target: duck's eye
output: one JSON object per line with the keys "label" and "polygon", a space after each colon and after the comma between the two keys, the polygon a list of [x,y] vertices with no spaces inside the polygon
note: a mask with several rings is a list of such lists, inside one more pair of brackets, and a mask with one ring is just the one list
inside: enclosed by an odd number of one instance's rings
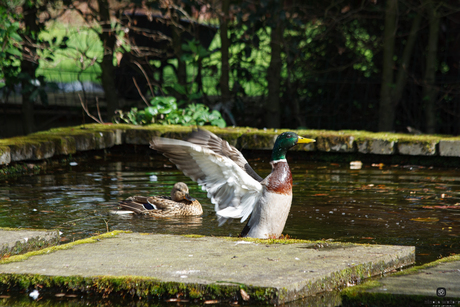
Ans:
{"label": "duck's eye", "polygon": [[288,134],[287,137],[290,138],[293,136],[290,134]]}

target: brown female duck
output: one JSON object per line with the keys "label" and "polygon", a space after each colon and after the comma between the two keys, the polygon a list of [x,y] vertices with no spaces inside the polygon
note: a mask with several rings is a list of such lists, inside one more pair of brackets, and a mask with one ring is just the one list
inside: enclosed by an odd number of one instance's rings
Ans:
{"label": "brown female duck", "polygon": [[190,216],[201,215],[203,212],[201,204],[195,199],[190,197],[188,186],[182,182],[177,182],[172,189],[170,197],[162,196],[152,196],[148,197],[140,196],[134,196],[120,202],[119,205],[121,209],[132,211],[137,214],[142,214],[154,217]]}

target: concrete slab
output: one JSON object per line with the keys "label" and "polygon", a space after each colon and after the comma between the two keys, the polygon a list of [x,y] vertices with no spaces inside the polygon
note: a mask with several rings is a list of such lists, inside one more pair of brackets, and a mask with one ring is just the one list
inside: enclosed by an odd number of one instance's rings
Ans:
{"label": "concrete slab", "polygon": [[6,165],[10,163],[11,161],[11,151],[10,147],[6,146],[0,146],[0,165],[6,164]]}
{"label": "concrete slab", "polygon": [[356,140],[357,148],[358,148],[358,152],[366,154],[390,155],[395,154],[395,141],[391,140],[379,139],[376,138],[374,139],[368,138],[370,139],[364,139]]}
{"label": "concrete slab", "polygon": [[0,259],[6,257],[44,248],[59,244],[60,238],[58,230],[33,230],[0,228]]}
{"label": "concrete slab", "polygon": [[439,139],[416,140],[408,139],[409,140],[404,139],[400,139],[397,144],[398,152],[403,155],[422,156],[432,156],[437,154],[436,146],[439,142]]}
{"label": "concrete slab", "polygon": [[351,135],[346,134],[328,135],[319,135],[316,140],[316,146],[317,150],[327,152],[356,152],[356,149],[354,145],[355,138]]}
{"label": "concrete slab", "polygon": [[[272,244],[273,240],[246,240],[226,238],[129,233],[110,233],[87,242],[75,242],[53,248],[49,251],[44,250],[24,261],[0,264],[0,280],[9,282],[12,286],[26,284],[32,287],[36,284],[52,285],[58,289],[71,287],[104,294],[107,290],[144,297],[150,296],[175,297],[180,292],[183,298],[202,300],[210,298],[232,302],[238,301],[262,301],[273,304],[279,304],[355,283],[371,276],[378,275],[413,263],[415,258],[415,248],[403,246],[363,245],[347,243],[307,242],[288,244]],[[300,242],[293,240],[282,240],[278,242]],[[8,261],[15,261],[14,257]]]}
{"label": "concrete slab", "polygon": [[374,306],[431,306],[435,305],[444,306],[460,306],[460,256],[456,256],[447,258],[419,267],[415,267],[403,272],[376,280],[372,282],[363,284],[355,289],[351,288],[344,291],[342,297],[343,306],[355,306],[364,302],[369,305]]}
{"label": "concrete slab", "polygon": [[439,145],[439,153],[441,156],[458,157],[460,156],[460,140],[440,140]]}

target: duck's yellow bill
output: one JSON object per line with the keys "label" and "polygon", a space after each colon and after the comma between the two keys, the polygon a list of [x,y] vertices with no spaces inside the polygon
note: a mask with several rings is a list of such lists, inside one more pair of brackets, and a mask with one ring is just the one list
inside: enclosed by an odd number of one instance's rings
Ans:
{"label": "duck's yellow bill", "polygon": [[298,139],[297,144],[302,143],[307,144],[305,143],[309,143],[316,142],[316,140],[307,138],[304,138],[300,136],[298,136]]}

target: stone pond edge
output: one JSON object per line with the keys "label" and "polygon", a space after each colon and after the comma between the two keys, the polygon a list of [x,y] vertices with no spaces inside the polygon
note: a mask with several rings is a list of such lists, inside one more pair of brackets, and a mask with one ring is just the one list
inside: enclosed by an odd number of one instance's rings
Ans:
{"label": "stone pond edge", "polygon": [[[369,290],[378,288],[382,286],[379,280],[373,279],[353,287],[344,288],[340,294],[343,306],[361,306],[365,305],[376,306],[414,306],[418,304],[421,306],[426,305],[426,299],[432,299],[439,302],[440,298],[433,295],[433,297],[428,297],[424,295],[416,295],[398,294],[378,292],[373,292]],[[452,255],[454,256],[445,257],[432,262],[417,266],[410,267],[396,273],[390,274],[393,277],[416,274],[425,269],[438,266],[439,264],[456,261],[460,261],[460,255]]]}
{"label": "stone pond edge", "polygon": [[[352,283],[358,283],[367,278],[410,265],[415,261],[415,250],[407,255],[401,255],[389,262],[381,261],[377,263],[369,262],[344,269],[304,285],[298,285],[296,292],[285,288],[255,286],[237,283],[233,284],[225,283],[199,284],[191,283],[165,282],[152,277],[134,276],[94,276],[90,277],[74,276],[52,276],[37,274],[16,274],[8,273],[0,274],[0,293],[14,289],[30,291],[36,289],[53,293],[71,292],[100,295],[106,297],[111,294],[140,299],[145,299],[154,297],[166,300],[176,299],[179,292],[184,300],[205,303],[210,300],[226,301],[232,303],[245,301],[249,302],[278,305],[327,291],[343,288]],[[61,245],[57,245],[19,255],[0,259],[0,264],[23,261],[34,256],[42,255],[61,250],[72,249],[75,245],[96,243],[101,240],[112,238],[122,233],[130,233],[130,231],[122,231],[118,230]],[[239,238],[221,237],[228,240],[242,240],[270,244],[294,244],[298,243],[325,244],[325,241],[315,241],[292,239],[267,239]],[[341,245],[368,245],[336,242]],[[187,237],[203,237],[200,235],[183,235]],[[336,244],[331,241],[326,244]]]}
{"label": "stone pond edge", "polygon": [[[23,136],[4,139],[0,139],[0,165],[7,165],[13,162],[48,159],[57,156],[68,155],[91,150],[106,149],[118,145],[128,144],[133,145],[148,145],[152,137],[158,136],[183,139],[194,127],[153,125],[147,126],[138,126],[123,124],[88,124],[79,126],[52,129]],[[431,157],[435,156],[446,157],[460,157],[460,137],[441,135],[415,135],[391,133],[359,131],[293,130],[302,136],[315,139],[317,142],[295,147],[292,150],[299,151],[341,153],[354,153],[384,155],[399,155]],[[260,129],[244,127],[236,127],[220,128],[207,126],[206,128],[239,148],[261,150],[271,150],[277,135],[288,129]]]}
{"label": "stone pond edge", "polygon": [[26,253],[32,251],[40,250],[49,247],[58,245],[60,241],[60,237],[59,230],[55,229],[54,230],[32,229],[11,228],[7,227],[0,227],[0,233],[6,231],[18,231],[25,230],[29,232],[31,231],[37,234],[32,236],[22,238],[13,243],[8,244],[8,243],[0,244],[0,259],[5,258],[12,256]]}

